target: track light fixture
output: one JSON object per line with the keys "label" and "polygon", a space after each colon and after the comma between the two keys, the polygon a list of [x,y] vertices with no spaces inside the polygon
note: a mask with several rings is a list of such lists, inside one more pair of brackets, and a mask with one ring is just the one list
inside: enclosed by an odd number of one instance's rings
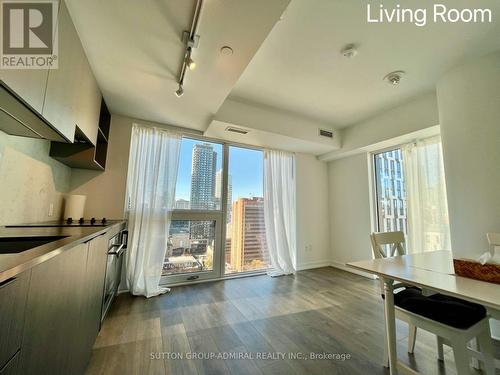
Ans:
{"label": "track light fixture", "polygon": [[178,88],[175,92],[175,94],[178,98],[179,97],[183,96],[184,92],[182,84],[181,86],[180,84]]}
{"label": "track light fixture", "polygon": [[184,31],[182,37],[182,41],[185,45],[185,51],[181,69],[179,75],[178,81],[179,87],[175,93],[177,97],[181,97],[184,92],[183,87],[186,74],[187,70],[194,70],[196,67],[196,63],[191,56],[193,49],[198,47],[200,37],[197,33],[200,18],[203,4],[203,0],[197,0],[192,22],[191,27],[189,31]]}

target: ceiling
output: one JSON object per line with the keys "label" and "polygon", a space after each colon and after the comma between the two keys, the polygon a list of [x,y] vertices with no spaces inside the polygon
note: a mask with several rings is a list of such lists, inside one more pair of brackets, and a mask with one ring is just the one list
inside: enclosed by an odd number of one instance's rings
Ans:
{"label": "ceiling", "polygon": [[[283,17],[275,26],[231,92],[231,97],[258,103],[302,114],[339,128],[351,125],[384,110],[403,102],[416,95],[433,90],[439,77],[454,65],[466,59],[500,49],[500,0],[440,0],[449,8],[490,8],[493,13],[493,23],[475,24],[471,23],[439,24],[428,20],[426,27],[418,27],[412,24],[367,23],[367,1],[339,0],[292,0]],[[390,8],[396,5],[431,8],[435,2],[429,0],[411,1],[383,0],[384,8]],[[392,87],[381,79],[393,70],[403,70],[408,73],[399,87]],[[353,59],[346,59],[339,52],[347,43],[356,43],[359,47],[359,54]],[[371,2],[372,6],[378,7],[378,2]]]}
{"label": "ceiling", "polygon": [[[174,93],[177,88],[177,77],[180,70],[185,47],[181,40],[183,31],[190,28],[196,0],[67,0],[69,10],[101,90],[111,112],[150,121],[202,130],[207,128],[213,116],[225,99],[247,65],[285,9],[290,0],[205,0],[198,33],[201,37],[198,48],[193,52],[193,58],[197,63],[197,69],[188,72],[184,85],[185,95],[178,99]],[[222,56],[219,49],[226,44],[234,49],[233,56]]]}

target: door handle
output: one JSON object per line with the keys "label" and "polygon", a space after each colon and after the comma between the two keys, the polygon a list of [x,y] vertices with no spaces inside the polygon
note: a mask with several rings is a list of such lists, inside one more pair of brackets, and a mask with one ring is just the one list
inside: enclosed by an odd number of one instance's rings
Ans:
{"label": "door handle", "polygon": [[118,244],[110,246],[113,248],[117,248],[116,250],[108,252],[108,255],[116,255],[117,257],[121,256],[121,255],[124,251],[124,244]]}
{"label": "door handle", "polygon": [[194,275],[189,277],[186,279],[190,281],[192,280],[195,280],[199,278],[199,276]]}

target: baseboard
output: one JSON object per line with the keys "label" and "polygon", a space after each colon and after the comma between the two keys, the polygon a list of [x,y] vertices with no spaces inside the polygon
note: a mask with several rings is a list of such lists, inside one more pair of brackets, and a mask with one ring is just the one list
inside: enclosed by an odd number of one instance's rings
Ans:
{"label": "baseboard", "polygon": [[330,260],[320,260],[318,261],[304,262],[299,265],[296,266],[296,270],[299,271],[310,269],[325,267],[326,267],[330,266],[331,262]]}
{"label": "baseboard", "polygon": [[330,261],[330,266],[336,268],[365,277],[371,279],[376,279],[376,275],[371,274],[361,271],[355,269],[347,266],[343,263],[334,261]]}

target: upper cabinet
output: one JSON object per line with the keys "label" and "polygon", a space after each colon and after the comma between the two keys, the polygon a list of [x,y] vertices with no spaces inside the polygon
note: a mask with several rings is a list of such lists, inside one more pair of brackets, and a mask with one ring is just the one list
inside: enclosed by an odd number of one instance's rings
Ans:
{"label": "upper cabinet", "polygon": [[61,1],[57,27],[59,40],[58,69],[50,69],[48,76],[47,85],[42,115],[67,138],[74,142],[76,126],[94,146],[97,139],[97,130],[101,95],[92,73],[79,38],[65,3]]}
{"label": "upper cabinet", "polygon": [[77,93],[76,118],[76,124],[86,137],[93,145],[97,145],[98,128],[101,106],[102,97],[98,86],[86,57],[85,54],[83,54],[79,72],[79,88]]}
{"label": "upper cabinet", "polygon": [[42,113],[49,70],[47,69],[0,69],[0,78],[19,96],[33,109],[40,114]]}
{"label": "upper cabinet", "polygon": [[65,2],[60,0],[57,15],[56,32],[53,36],[54,45],[58,44],[57,59],[57,66],[47,70],[2,70],[0,88],[0,129],[12,135],[40,138],[51,140],[50,156],[74,168],[96,169],[101,170],[105,169],[110,118],[109,112],[106,106]]}
{"label": "upper cabinet", "polygon": [[7,70],[1,69],[1,79],[27,103],[40,114],[42,111],[48,74],[48,70]]}

